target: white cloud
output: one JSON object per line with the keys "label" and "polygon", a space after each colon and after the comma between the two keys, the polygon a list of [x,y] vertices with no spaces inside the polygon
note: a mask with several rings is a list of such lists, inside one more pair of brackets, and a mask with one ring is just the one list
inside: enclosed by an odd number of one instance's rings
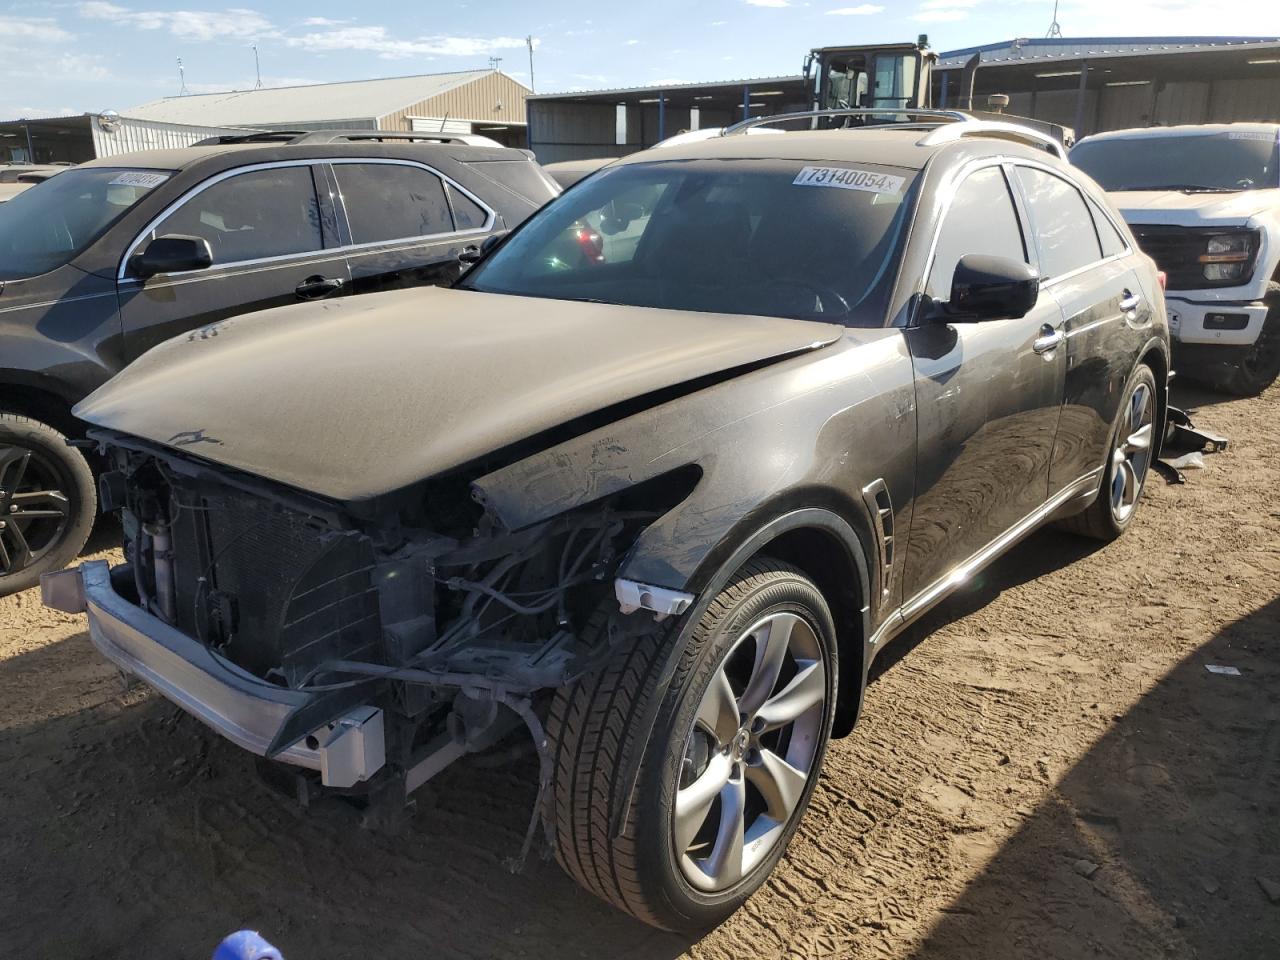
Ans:
{"label": "white cloud", "polygon": [[857,6],[837,8],[827,11],[827,15],[842,16],[858,16],[873,15],[881,13],[886,9],[882,6],[873,4],[862,4]]}
{"label": "white cloud", "polygon": [[502,37],[483,38],[440,36],[431,36],[403,39],[393,35],[383,26],[350,26],[304,34],[286,39],[287,45],[314,52],[324,52],[346,50],[371,52],[385,59],[431,56],[461,56],[472,57],[499,51],[526,47],[524,38]]}
{"label": "white cloud", "polygon": [[790,6],[789,0],[744,0],[749,5],[758,7],[777,8],[781,8]]}
{"label": "white cloud", "polygon": [[52,19],[44,18],[14,17],[0,16],[0,40],[45,43],[55,43],[69,40],[73,37]]}
{"label": "white cloud", "polygon": [[932,10],[923,10],[912,17],[915,21],[923,23],[939,23],[954,22],[966,19],[969,15],[968,10],[958,9],[934,9]]}
{"label": "white cloud", "polygon": [[319,27],[333,27],[352,22],[349,20],[341,20],[322,17],[309,17],[302,21],[302,26]]}
{"label": "white cloud", "polygon": [[65,79],[77,82],[96,81],[105,81],[113,78],[111,71],[103,62],[103,58],[95,55],[83,55],[71,53],[63,53],[58,56],[54,66],[57,75]]}
{"label": "white cloud", "polygon": [[630,39],[626,41],[624,45],[631,46],[638,45],[641,41],[637,39]]}
{"label": "white cloud", "polygon": [[272,35],[275,31],[270,21],[255,11],[242,8],[230,8],[224,11],[137,11],[102,0],[79,3],[79,12],[84,18],[105,21],[142,30],[165,30],[179,38],[200,41],[208,41],[227,38],[242,39]]}

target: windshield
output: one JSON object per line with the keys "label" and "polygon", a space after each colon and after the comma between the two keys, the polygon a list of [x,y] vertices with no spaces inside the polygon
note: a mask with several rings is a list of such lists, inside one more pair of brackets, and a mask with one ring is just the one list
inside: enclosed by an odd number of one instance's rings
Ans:
{"label": "windshield", "polygon": [[1223,192],[1278,187],[1279,183],[1277,133],[1260,131],[1233,131],[1211,134],[1184,134],[1145,138],[1084,140],[1070,152],[1071,162],[1089,174],[1107,191],[1177,190]]}
{"label": "windshield", "polygon": [[171,176],[170,172],[97,167],[67,170],[27,190],[0,206],[0,280],[20,279],[41,274],[66,264],[90,245],[144,196]]}
{"label": "windshield", "polygon": [[898,241],[913,170],[870,164],[819,165],[779,160],[696,160],[652,162],[605,169],[545,207],[459,284],[465,288],[497,293],[694,311],[776,316],[880,326],[883,319],[869,297],[885,278]]}

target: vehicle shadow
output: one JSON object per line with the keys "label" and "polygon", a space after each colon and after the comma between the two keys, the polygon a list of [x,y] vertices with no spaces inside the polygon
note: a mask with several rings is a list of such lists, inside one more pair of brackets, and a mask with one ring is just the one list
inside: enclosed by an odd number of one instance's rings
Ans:
{"label": "vehicle shadow", "polygon": [[927,613],[891,642],[873,662],[869,679],[871,683],[906,658],[929,635],[984,608],[1005,591],[1024,583],[1032,582],[1059,569],[1067,567],[1104,547],[1099,541],[1046,528],[1036,532],[984,569],[975,574],[971,581]]}
{"label": "vehicle shadow", "polygon": [[[1125,714],[1116,716],[1108,731],[1064,777],[957,900],[948,906],[915,955],[922,960],[1016,958],[1076,960],[1085,956],[1235,960],[1280,956],[1280,904],[1270,902],[1258,877],[1274,883],[1280,898],[1280,599],[1275,599],[1227,627],[1169,672]],[[1236,667],[1241,676],[1215,674],[1205,669],[1207,664]]]}
{"label": "vehicle shadow", "polygon": [[1216,391],[1209,387],[1193,381],[1177,378],[1171,386],[1169,399],[1172,405],[1189,411],[1241,400],[1241,397]]}

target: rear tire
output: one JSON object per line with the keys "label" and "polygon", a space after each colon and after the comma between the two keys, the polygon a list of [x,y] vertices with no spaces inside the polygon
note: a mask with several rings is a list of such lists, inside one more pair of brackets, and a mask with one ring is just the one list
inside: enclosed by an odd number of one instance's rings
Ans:
{"label": "rear tire", "polygon": [[23,416],[0,412],[0,597],[35,586],[42,573],[59,570],[75,559],[87,541],[95,519],[97,502],[93,473],[80,451],[67,445],[65,436],[48,425]]}
{"label": "rear tire", "polygon": [[[663,630],[637,639],[600,671],[556,692],[546,726],[556,761],[551,810],[557,860],[585,889],[650,925],[681,931],[702,930],[725,919],[762,885],[786,849],[814,788],[830,733],[838,686],[834,625],[827,605],[815,585],[796,568],[764,557],[747,564],[712,602],[680,655],[669,687],[657,688],[671,652],[675,630]],[[624,794],[625,760],[641,750],[639,774],[629,798]],[[642,718],[654,698],[660,699],[652,733],[645,742]],[[621,837],[609,836],[616,811],[630,800]],[[599,615],[593,626],[600,631],[608,618]]]}
{"label": "rear tire", "polygon": [[[1106,542],[1116,539],[1125,531],[1135,516],[1159,442],[1156,379],[1150,367],[1139,363],[1129,379],[1108,447],[1108,454],[1097,498],[1084,512],[1059,521],[1058,526],[1066,531]],[[1138,397],[1145,397],[1146,410],[1135,412],[1135,406]],[[1144,436],[1147,447],[1141,447]]]}

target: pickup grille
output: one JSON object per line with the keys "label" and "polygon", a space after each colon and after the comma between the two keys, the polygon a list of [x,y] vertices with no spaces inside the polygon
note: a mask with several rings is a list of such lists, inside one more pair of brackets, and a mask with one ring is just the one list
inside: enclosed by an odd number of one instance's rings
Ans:
{"label": "pickup grille", "polygon": [[253,674],[294,685],[318,664],[335,657],[381,661],[381,629],[371,543],[360,534],[332,530],[309,518],[244,493],[203,485],[199,491],[182,491],[178,494],[185,505],[174,525],[174,560],[178,627],[208,643]]}
{"label": "pickup grille", "polygon": [[[1249,265],[1240,277],[1227,280],[1209,280],[1204,277],[1204,265],[1198,260],[1206,251],[1209,238],[1218,234],[1243,232],[1236,228],[1194,228],[1160,225],[1130,225],[1140,248],[1156,262],[1157,267],[1167,274],[1167,289],[1171,291],[1234,287],[1246,284],[1252,278],[1253,264]],[[1255,259],[1257,250],[1256,238],[1251,246]]]}
{"label": "pickup grille", "polygon": [[1199,257],[1205,252],[1208,235],[1200,230],[1159,225],[1132,225],[1132,230],[1140,248],[1156,262],[1158,268],[1167,273],[1167,286],[1169,290],[1202,289],[1214,283],[1205,279]]}

